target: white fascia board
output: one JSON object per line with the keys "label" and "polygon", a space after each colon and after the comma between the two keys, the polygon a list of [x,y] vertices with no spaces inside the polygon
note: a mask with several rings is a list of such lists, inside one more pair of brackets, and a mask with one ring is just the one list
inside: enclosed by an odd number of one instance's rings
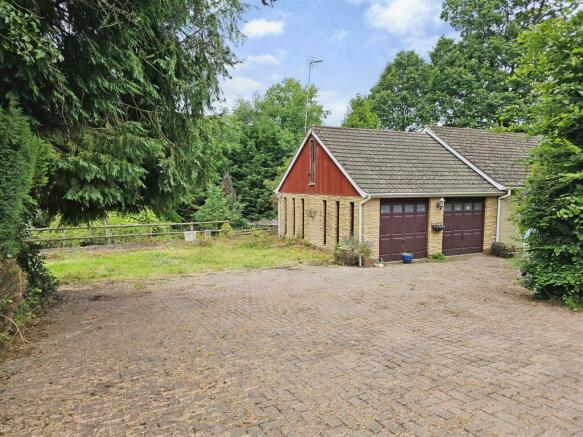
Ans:
{"label": "white fascia board", "polygon": [[384,193],[370,194],[371,198],[416,198],[439,197],[480,197],[497,196],[501,196],[505,194],[504,192],[495,193],[489,192],[421,192],[415,193]]}
{"label": "white fascia board", "polygon": [[434,132],[429,128],[425,127],[422,132],[428,134],[440,144],[482,177],[491,184],[499,190],[504,190],[507,188],[505,186],[497,182],[489,176],[478,167],[472,163],[461,154],[454,148],[452,147],[443,140]]}
{"label": "white fascia board", "polygon": [[360,195],[363,199],[367,195],[365,191],[361,189],[358,185],[338,161],[320,138],[310,129],[302,142],[281,181],[275,191],[276,194],[278,194],[283,184],[304,147],[310,135],[313,135],[314,137],[319,143],[330,158],[345,176]]}

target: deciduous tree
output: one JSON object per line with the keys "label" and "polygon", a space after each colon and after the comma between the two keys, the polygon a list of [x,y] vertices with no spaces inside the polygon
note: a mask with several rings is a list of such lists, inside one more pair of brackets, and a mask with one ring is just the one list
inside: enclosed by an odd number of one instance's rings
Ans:
{"label": "deciduous tree", "polygon": [[544,134],[544,139],[532,157],[533,172],[520,196],[517,218],[522,230],[527,232],[528,251],[523,263],[525,285],[542,297],[560,296],[571,308],[583,309],[583,11],[570,18],[557,18],[546,21],[519,37],[524,51],[517,74],[521,79],[533,82],[530,99],[533,103],[528,113],[533,133]]}

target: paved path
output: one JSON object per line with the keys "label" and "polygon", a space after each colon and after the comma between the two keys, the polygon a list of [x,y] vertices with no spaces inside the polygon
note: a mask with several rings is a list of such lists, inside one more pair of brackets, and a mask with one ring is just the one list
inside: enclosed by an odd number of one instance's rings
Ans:
{"label": "paved path", "polygon": [[554,305],[529,300],[523,290],[515,284],[516,274],[503,259],[476,256],[439,263],[393,265],[380,269],[322,267],[213,274],[140,284],[108,284],[64,292],[64,301],[48,313],[43,336],[33,342],[28,352],[0,364],[0,434],[19,435],[199,434],[204,435],[327,435],[387,433],[414,435],[583,435],[583,316]]}

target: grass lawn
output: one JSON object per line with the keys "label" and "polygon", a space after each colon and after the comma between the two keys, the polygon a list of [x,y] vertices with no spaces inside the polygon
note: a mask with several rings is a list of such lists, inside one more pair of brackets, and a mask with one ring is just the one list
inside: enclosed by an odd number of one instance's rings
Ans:
{"label": "grass lawn", "polygon": [[250,236],[229,240],[214,240],[207,246],[191,243],[176,242],[156,245],[121,248],[104,246],[96,248],[71,248],[59,250],[50,250],[46,254],[48,268],[64,283],[71,282],[82,282],[102,280],[122,280],[161,277],[184,274],[250,268],[286,267],[301,264],[319,264],[331,262],[331,255],[324,251],[293,242],[279,240],[270,236]]}

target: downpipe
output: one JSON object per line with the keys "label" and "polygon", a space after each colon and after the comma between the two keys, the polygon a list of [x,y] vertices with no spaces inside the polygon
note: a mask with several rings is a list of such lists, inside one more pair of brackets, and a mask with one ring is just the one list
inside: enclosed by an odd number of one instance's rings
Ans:
{"label": "downpipe", "polygon": [[506,194],[502,196],[498,197],[497,204],[497,208],[496,229],[496,237],[494,241],[499,242],[500,221],[501,205],[501,200],[507,198],[512,194],[512,190],[508,188],[507,194]]}

